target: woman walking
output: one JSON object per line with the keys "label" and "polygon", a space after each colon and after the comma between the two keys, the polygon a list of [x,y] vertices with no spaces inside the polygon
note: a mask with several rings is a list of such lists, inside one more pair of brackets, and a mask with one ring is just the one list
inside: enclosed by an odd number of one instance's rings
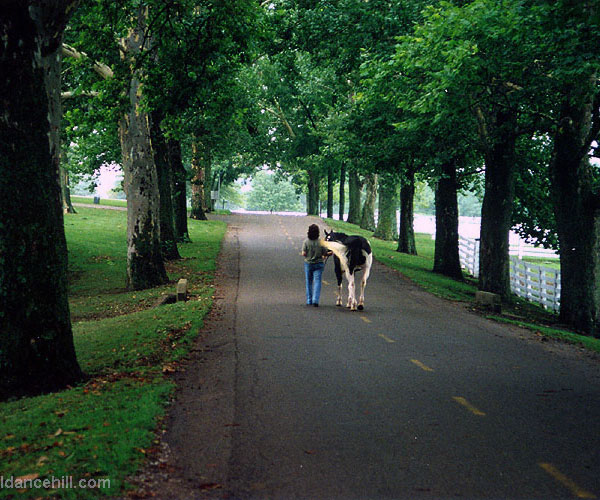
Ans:
{"label": "woman walking", "polygon": [[330,252],[325,247],[321,246],[319,239],[320,233],[319,225],[313,224],[308,227],[307,238],[303,241],[302,254],[305,260],[304,264],[306,285],[306,305],[311,305],[318,308],[321,288],[322,274],[325,264],[325,258]]}

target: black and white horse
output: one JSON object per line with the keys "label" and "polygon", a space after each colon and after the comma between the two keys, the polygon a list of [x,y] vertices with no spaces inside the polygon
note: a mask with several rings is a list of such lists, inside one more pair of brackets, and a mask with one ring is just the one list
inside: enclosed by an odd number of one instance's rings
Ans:
{"label": "black and white horse", "polygon": [[[364,292],[371,268],[373,259],[370,243],[367,239],[361,236],[350,236],[343,233],[329,232],[325,231],[325,238],[322,242],[322,245],[332,251],[334,255],[334,261],[338,287],[336,305],[342,306],[342,272],[344,273],[348,282],[348,298],[347,307],[353,311],[357,309],[362,310],[364,307]],[[356,299],[355,282],[355,272],[362,270],[361,291],[358,303]]]}

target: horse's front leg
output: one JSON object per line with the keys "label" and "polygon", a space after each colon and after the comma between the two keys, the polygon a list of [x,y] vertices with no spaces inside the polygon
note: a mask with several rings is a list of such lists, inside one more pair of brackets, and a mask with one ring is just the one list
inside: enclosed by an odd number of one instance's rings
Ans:
{"label": "horse's front leg", "polygon": [[339,283],[338,281],[337,293],[336,306],[342,306],[342,292],[343,294],[342,287],[343,289],[341,280]]}
{"label": "horse's front leg", "polygon": [[336,306],[342,306],[342,296],[343,292],[342,290],[343,278],[343,274],[340,261],[338,257],[334,256],[335,275],[336,277],[338,287],[337,292]]}

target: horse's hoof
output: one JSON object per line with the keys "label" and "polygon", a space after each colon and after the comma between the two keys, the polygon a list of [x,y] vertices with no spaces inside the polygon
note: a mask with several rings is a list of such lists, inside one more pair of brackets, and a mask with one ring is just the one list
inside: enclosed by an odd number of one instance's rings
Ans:
{"label": "horse's hoof", "polygon": [[358,305],[358,310],[362,311],[364,308],[364,306],[362,305]]}
{"label": "horse's hoof", "polygon": [[341,307],[343,305],[340,303],[335,305],[338,307]]}

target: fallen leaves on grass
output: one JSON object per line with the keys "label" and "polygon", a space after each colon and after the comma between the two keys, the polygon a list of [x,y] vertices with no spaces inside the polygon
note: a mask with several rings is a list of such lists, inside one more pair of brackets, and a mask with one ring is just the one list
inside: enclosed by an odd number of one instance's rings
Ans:
{"label": "fallen leaves on grass", "polygon": [[174,363],[169,364],[163,365],[162,369],[162,373],[165,374],[171,374],[176,372],[176,368],[174,365]]}

